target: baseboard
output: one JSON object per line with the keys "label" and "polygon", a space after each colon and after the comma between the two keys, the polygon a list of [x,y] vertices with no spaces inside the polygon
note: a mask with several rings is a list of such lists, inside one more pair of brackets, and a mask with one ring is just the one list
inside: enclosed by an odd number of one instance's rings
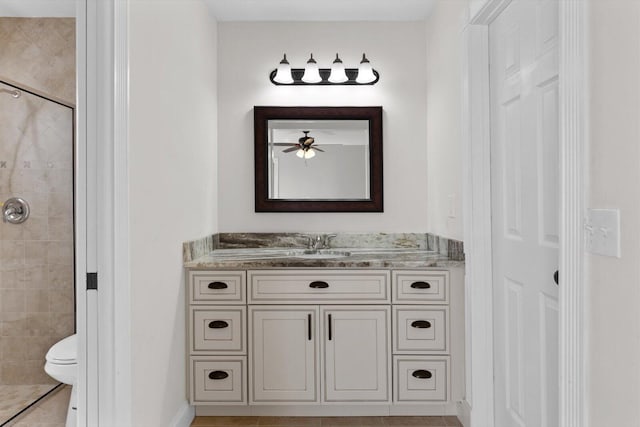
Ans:
{"label": "baseboard", "polygon": [[195,408],[196,416],[432,416],[457,415],[457,409],[455,403],[444,403],[442,404],[388,405],[293,405],[233,406],[200,405]]}
{"label": "baseboard", "polygon": [[178,411],[169,424],[169,427],[189,427],[191,424],[195,416],[195,408],[189,405],[186,399],[181,405]]}
{"label": "baseboard", "polygon": [[471,425],[470,419],[471,407],[469,403],[465,400],[457,403],[457,417],[464,427],[470,427]]}

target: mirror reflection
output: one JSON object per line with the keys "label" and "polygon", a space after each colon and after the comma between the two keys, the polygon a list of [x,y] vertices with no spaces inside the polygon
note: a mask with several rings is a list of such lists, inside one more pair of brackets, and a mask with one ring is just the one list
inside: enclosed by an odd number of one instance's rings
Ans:
{"label": "mirror reflection", "polygon": [[268,121],[267,129],[268,141],[268,155],[269,199],[297,199],[332,200],[339,199],[360,200],[369,199],[370,189],[370,178],[369,120],[320,120],[278,119]]}

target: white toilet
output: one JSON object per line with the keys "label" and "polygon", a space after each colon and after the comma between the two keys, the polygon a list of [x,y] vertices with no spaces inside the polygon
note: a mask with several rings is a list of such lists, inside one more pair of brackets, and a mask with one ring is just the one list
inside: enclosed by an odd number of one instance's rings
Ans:
{"label": "white toilet", "polygon": [[58,381],[72,386],[71,396],[67,413],[66,423],[66,427],[76,427],[77,423],[77,411],[76,407],[77,397],[77,390],[76,383],[78,375],[77,362],[77,336],[74,334],[58,342],[51,347],[46,355],[45,372],[54,379]]}

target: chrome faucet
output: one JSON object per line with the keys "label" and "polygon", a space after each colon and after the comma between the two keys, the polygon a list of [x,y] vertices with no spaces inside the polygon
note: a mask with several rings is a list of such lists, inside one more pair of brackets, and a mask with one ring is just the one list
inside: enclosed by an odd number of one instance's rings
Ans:
{"label": "chrome faucet", "polygon": [[316,251],[320,249],[326,249],[330,248],[330,242],[332,238],[337,236],[334,234],[328,235],[317,235],[314,237],[309,236],[308,249]]}

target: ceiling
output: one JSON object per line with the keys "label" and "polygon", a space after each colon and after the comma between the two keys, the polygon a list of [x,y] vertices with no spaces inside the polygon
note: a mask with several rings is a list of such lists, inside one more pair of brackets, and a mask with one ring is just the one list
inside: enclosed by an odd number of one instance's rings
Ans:
{"label": "ceiling", "polygon": [[75,17],[76,5],[76,0],[0,0],[0,17]]}
{"label": "ceiling", "polygon": [[[213,15],[219,21],[420,21],[426,18],[436,0],[204,0]],[[0,0],[0,17],[74,17],[76,0]]]}
{"label": "ceiling", "polygon": [[213,16],[219,21],[420,21],[426,18],[436,0],[205,0]]}

